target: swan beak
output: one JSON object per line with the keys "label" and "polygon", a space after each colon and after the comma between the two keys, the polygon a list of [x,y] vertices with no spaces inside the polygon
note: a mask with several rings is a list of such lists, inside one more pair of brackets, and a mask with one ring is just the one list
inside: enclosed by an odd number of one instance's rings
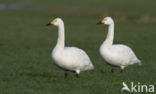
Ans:
{"label": "swan beak", "polygon": [[97,25],[100,24],[105,24],[103,23],[107,20],[105,19],[101,20],[101,21],[97,23]]}
{"label": "swan beak", "polygon": [[46,26],[53,25],[55,22],[55,20],[51,21],[50,23],[46,24]]}
{"label": "swan beak", "polygon": [[97,25],[102,24],[101,21],[97,23]]}
{"label": "swan beak", "polygon": [[47,26],[52,25],[49,23],[47,24],[45,25]]}

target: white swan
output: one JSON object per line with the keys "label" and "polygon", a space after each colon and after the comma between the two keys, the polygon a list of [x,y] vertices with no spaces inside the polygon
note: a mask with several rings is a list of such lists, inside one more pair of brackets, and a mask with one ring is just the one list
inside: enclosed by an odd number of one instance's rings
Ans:
{"label": "white swan", "polygon": [[141,65],[141,61],[138,59],[134,53],[131,48],[125,45],[119,44],[114,45],[113,43],[114,33],[114,22],[112,18],[110,17],[105,17],[103,20],[96,24],[105,24],[109,26],[108,31],[108,32],[107,36],[105,40],[100,47],[100,54],[105,61],[111,65],[113,65],[112,68],[112,72],[114,72],[114,66],[119,66],[121,69],[121,71],[122,73],[123,69],[129,65],[131,65],[137,63],[140,65]]}
{"label": "white swan", "polygon": [[57,66],[65,71],[65,76],[66,78],[68,74],[66,73],[69,71],[75,72],[76,73],[76,77],[78,77],[79,73],[82,71],[94,69],[94,67],[91,62],[90,58],[88,56],[85,52],[85,51],[82,50],[76,47],[64,47],[65,45],[64,40],[65,42],[64,29],[64,23],[62,19],[61,18],[57,18],[50,22],[51,23],[45,24],[48,26],[52,24],[53,25],[58,27],[58,38],[57,43],[53,50],[51,56],[52,54],[52,58],[54,62]]}

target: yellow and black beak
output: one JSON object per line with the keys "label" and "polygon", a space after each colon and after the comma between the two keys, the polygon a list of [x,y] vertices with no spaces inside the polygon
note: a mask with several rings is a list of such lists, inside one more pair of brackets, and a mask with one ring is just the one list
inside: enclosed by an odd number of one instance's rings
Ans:
{"label": "yellow and black beak", "polygon": [[103,23],[107,20],[105,19],[101,20],[101,21],[97,23],[97,25],[100,24],[105,24]]}
{"label": "yellow and black beak", "polygon": [[45,25],[47,26],[52,25],[55,23],[55,20],[53,20],[49,23]]}

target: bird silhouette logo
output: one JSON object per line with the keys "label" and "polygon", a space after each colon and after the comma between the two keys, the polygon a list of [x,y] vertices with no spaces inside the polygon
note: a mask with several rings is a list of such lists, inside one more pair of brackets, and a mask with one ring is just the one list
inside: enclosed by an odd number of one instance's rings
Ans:
{"label": "bird silhouette logo", "polygon": [[123,89],[122,87],[121,92],[124,90],[131,92],[126,83],[125,82],[121,83],[123,84]]}

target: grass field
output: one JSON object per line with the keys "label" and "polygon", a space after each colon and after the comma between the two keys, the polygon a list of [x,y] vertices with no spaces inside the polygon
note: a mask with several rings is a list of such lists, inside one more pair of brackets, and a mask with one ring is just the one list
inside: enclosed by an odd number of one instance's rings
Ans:
{"label": "grass field", "polygon": [[[125,91],[121,93],[120,91],[122,87],[122,82],[126,82],[129,86],[131,81],[132,82],[144,84],[153,84],[156,88],[156,42],[154,42],[156,39],[156,1],[152,0],[105,0],[76,0],[78,1],[70,0],[30,0],[26,1],[18,0],[1,0],[0,3],[0,94],[128,94],[130,93]],[[60,17],[64,20],[65,24],[66,32],[66,46],[76,46],[83,49],[87,52],[91,59],[96,69],[92,71],[81,72],[80,76],[78,80],[73,73],[69,73],[69,75],[67,79],[64,78],[64,72],[56,67],[52,62],[51,57],[51,52],[56,43],[57,37],[57,28],[52,26],[50,27],[46,27],[45,24],[56,17]],[[136,65],[130,66],[125,69],[123,73],[119,72],[119,68],[116,68],[114,73],[110,73],[111,67],[105,63],[102,59],[99,54],[99,48],[101,44],[104,40],[107,33],[107,26],[104,25],[98,26],[95,24],[105,16],[111,16],[115,21],[115,38],[114,43],[120,43],[128,45],[133,49],[138,57],[142,62],[142,66],[140,67]],[[139,94],[147,94],[146,92]],[[134,92],[129,94],[135,94]]]}

